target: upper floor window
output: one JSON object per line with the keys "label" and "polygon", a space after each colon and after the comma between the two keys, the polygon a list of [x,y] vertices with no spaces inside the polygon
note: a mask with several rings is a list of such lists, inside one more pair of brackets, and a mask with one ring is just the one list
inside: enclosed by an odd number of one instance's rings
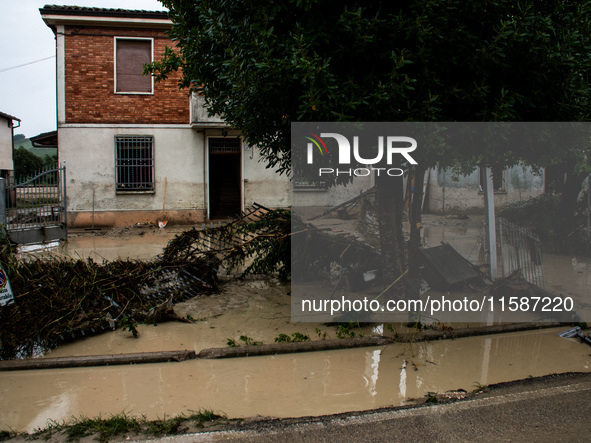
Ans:
{"label": "upper floor window", "polygon": [[151,94],[153,91],[153,81],[151,75],[143,75],[144,64],[152,62],[153,44],[153,39],[125,38],[121,38],[115,37],[115,93],[126,93]]}

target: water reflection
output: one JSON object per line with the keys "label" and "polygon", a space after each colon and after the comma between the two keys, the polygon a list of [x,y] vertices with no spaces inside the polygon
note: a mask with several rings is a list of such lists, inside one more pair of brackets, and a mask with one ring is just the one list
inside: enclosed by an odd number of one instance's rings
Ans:
{"label": "water reflection", "polygon": [[93,368],[79,368],[38,371],[8,372],[0,374],[0,422],[3,428],[32,431],[36,427],[43,426],[48,419],[65,420],[82,414],[91,417],[124,411],[154,419],[203,408],[223,411],[233,418],[256,415],[285,417],[326,414],[403,404],[411,398],[421,398],[428,392],[444,392],[451,389],[473,390],[476,384],[490,384],[508,380],[568,371],[587,371],[591,362],[588,347],[574,339],[563,339],[555,335],[558,329],[488,337],[478,337],[418,344],[395,344],[377,349],[358,349],[213,361],[199,360],[176,363]]}

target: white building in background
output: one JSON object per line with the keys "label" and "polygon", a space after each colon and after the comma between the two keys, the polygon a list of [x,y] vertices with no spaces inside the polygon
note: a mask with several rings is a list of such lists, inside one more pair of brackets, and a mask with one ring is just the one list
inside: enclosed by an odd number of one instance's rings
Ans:
{"label": "white building in background", "polygon": [[[471,175],[454,177],[453,172],[442,168],[431,168],[424,184],[426,195],[424,211],[434,213],[465,212],[474,212],[481,213],[484,209],[484,202],[483,183],[484,177],[482,168],[477,168]],[[530,199],[544,193],[546,189],[546,175],[544,170],[536,173],[529,167],[514,166],[510,168],[493,171],[493,180],[495,207],[501,207],[506,204]]]}
{"label": "white building in background", "polygon": [[12,176],[14,168],[13,161],[13,149],[14,129],[20,127],[20,119],[6,113],[0,112],[0,177],[5,179]]}

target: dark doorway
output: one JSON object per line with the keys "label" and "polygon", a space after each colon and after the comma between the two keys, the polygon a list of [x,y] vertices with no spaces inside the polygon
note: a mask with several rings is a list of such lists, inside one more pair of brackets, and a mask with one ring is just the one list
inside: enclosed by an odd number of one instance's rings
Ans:
{"label": "dark doorway", "polygon": [[209,160],[209,189],[210,219],[224,218],[241,213],[241,139],[233,137],[208,138]]}

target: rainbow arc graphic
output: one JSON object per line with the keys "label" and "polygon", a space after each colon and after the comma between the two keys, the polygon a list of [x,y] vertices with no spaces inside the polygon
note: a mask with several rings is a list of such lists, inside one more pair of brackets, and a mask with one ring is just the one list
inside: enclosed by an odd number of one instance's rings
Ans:
{"label": "rainbow arc graphic", "polygon": [[321,155],[329,155],[328,149],[322,139],[317,135],[313,133],[304,130],[305,138],[313,143],[318,149]]}

